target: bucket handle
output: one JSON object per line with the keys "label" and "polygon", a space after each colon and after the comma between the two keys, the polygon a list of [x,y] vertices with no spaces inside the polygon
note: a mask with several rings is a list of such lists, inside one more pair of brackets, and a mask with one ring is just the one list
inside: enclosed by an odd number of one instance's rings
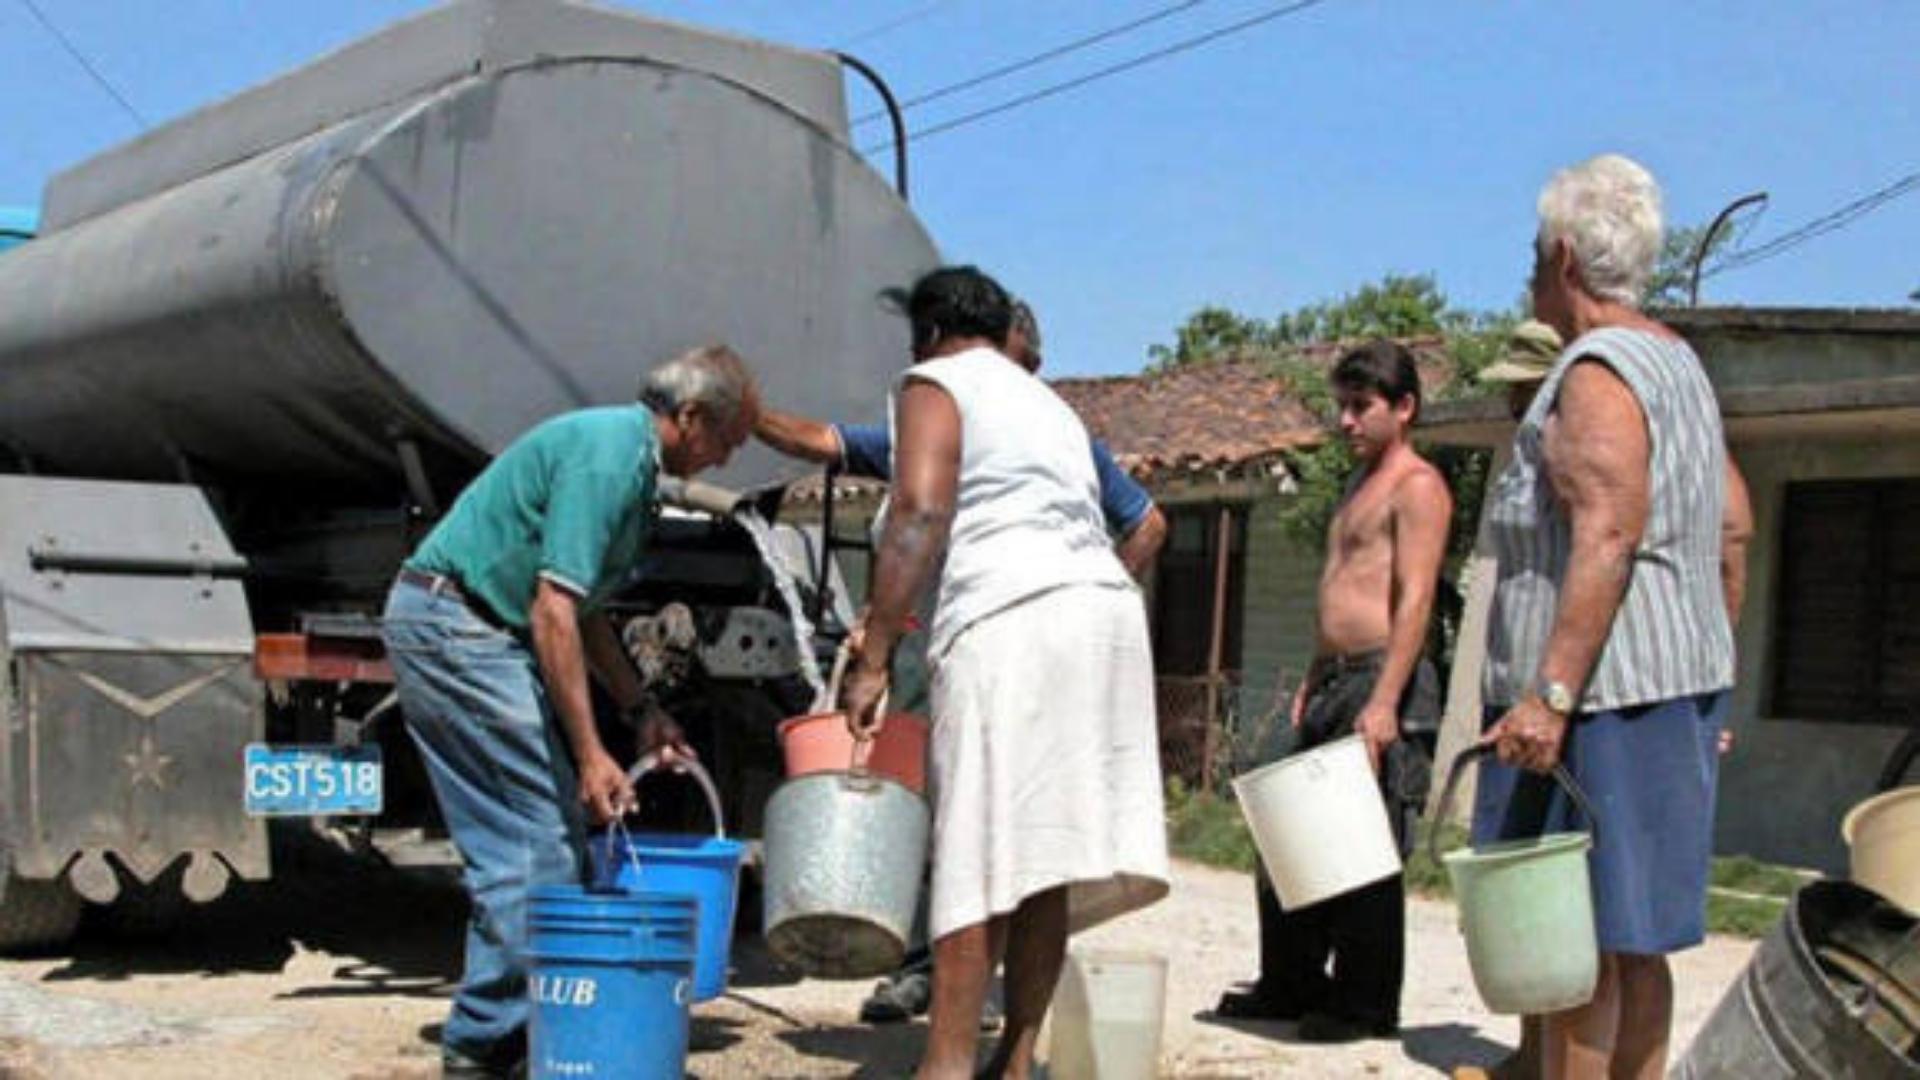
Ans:
{"label": "bucket handle", "polygon": [[[718,790],[710,775],[697,760],[683,759],[675,763],[675,769],[687,773],[695,780],[705,795],[713,822],[715,838],[725,838],[722,804]],[[628,772],[629,781],[637,786],[643,775],[660,767],[662,757],[657,750],[642,756]]]}
{"label": "bucket handle", "polygon": [[[1438,824],[1447,819],[1458,783],[1467,766],[1494,753],[1496,747],[1491,743],[1482,743],[1460,752],[1454,759],[1428,831],[1427,848],[1429,856],[1436,865],[1440,864]],[[1556,763],[1551,773],[1556,782],[1565,790],[1587,823],[1589,833],[1597,844],[1600,828],[1598,818],[1585,794],[1563,764]]]}

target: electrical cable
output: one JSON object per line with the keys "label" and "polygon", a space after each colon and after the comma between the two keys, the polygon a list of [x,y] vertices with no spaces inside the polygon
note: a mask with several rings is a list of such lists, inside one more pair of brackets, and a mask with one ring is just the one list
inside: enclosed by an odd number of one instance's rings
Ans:
{"label": "electrical cable", "polygon": [[[967,90],[1118,37],[1198,6],[1207,0],[1183,0],[1129,21],[1062,44],[958,82],[937,88],[901,103],[902,111]],[[856,118],[852,125],[856,127],[887,116],[886,110],[876,110]]]}
{"label": "electrical cable", "polygon": [[86,72],[98,86],[110,96],[143,131],[151,125],[141,113],[85,55],[70,38],[55,25],[34,0],[18,0],[21,4]]}
{"label": "electrical cable", "polygon": [[1731,270],[1744,268],[1777,256],[1799,245],[1845,227],[1899,198],[1920,190],[1920,171],[1908,175],[1755,247],[1735,250],[1719,260],[1701,276],[1706,279]]}
{"label": "electrical cable", "polygon": [[[1211,43],[1282,17],[1298,13],[1322,4],[1327,0],[1295,0],[1259,14],[1206,33],[1185,39],[1130,59],[1094,71],[943,122],[909,135],[909,143],[926,139],[1057,95]],[[888,149],[894,144],[890,141],[860,148],[863,154]]]}
{"label": "electrical cable", "polygon": [[863,41],[878,37],[922,19],[948,4],[952,0],[934,0],[913,10],[886,21],[857,32],[842,40],[832,47],[836,52]]}

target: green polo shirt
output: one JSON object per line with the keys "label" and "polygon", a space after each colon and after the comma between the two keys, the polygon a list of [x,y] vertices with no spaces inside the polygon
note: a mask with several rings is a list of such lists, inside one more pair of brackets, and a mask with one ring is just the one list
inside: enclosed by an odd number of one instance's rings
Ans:
{"label": "green polo shirt", "polygon": [[652,414],[644,405],[587,408],[548,419],[514,441],[465,489],[406,564],[412,568],[451,577],[508,625],[525,630],[538,579],[544,577],[579,598],[583,609],[592,610],[632,581],[654,519],[658,445]]}

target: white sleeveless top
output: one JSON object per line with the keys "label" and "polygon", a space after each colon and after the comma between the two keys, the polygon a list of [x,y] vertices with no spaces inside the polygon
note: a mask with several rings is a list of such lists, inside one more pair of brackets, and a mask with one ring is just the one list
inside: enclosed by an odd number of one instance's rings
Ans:
{"label": "white sleeveless top", "polygon": [[1070,584],[1101,584],[1132,589],[1135,585],[1113,552],[1099,505],[1099,490],[1088,436],[1076,413],[1043,382],[995,351],[984,347],[917,364],[901,374],[899,386],[918,378],[938,385],[954,399],[962,421],[961,456],[956,505],[932,619],[929,656],[937,660],[966,627],[1032,596]]}

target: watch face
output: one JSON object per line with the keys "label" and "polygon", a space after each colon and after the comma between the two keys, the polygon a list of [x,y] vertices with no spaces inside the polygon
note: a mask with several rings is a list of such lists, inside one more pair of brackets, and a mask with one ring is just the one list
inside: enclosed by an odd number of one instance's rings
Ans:
{"label": "watch face", "polygon": [[1543,690],[1543,699],[1550,709],[1556,712],[1565,713],[1571,712],[1573,704],[1571,692],[1562,684],[1556,683],[1548,683]]}

